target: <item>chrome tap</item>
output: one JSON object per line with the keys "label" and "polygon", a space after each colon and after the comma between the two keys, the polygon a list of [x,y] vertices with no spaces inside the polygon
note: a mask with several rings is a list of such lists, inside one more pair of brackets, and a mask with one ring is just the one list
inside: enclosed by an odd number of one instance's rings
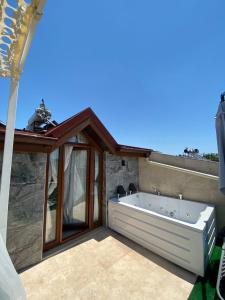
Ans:
{"label": "chrome tap", "polygon": [[181,194],[182,193],[178,194],[179,199],[182,200],[183,199],[183,195]]}
{"label": "chrome tap", "polygon": [[160,195],[160,191],[156,189],[158,188],[154,187],[153,188],[153,189],[155,193],[155,194],[159,196]]}

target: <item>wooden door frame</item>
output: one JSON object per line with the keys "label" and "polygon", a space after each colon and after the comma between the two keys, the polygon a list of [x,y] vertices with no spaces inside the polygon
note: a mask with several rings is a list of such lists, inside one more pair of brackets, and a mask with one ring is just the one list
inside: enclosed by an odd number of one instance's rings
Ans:
{"label": "wooden door frame", "polygon": [[[88,228],[89,230],[89,188],[90,174],[89,170],[90,158],[90,147],[86,146],[82,146],[78,145],[78,147],[77,147],[73,145],[73,149],[72,151],[80,150],[84,150],[87,152],[86,163],[86,184],[85,182],[86,188],[86,204],[85,211],[86,209],[85,216],[85,223],[87,224],[87,228],[83,228],[82,232],[87,230]],[[64,159],[61,160],[63,160],[63,167],[61,170],[62,177],[61,184],[62,191],[61,192],[61,199],[60,208],[61,214],[59,224],[59,228],[60,236],[59,243],[63,243],[63,242],[71,239],[78,235],[80,232],[73,234],[72,235],[65,238],[63,238],[63,219],[64,203],[63,199],[64,191]],[[63,157],[64,158],[64,154]]]}
{"label": "wooden door frame", "polygon": [[60,163],[61,165],[61,160],[60,158],[62,154],[62,150],[60,146],[59,150],[58,165],[57,183],[58,187],[57,195],[56,214],[56,224],[55,233],[56,237],[55,240],[51,241],[47,243],[45,242],[46,228],[46,219],[47,211],[48,191],[48,182],[49,168],[50,154],[51,153],[47,154],[46,174],[45,194],[44,216],[43,237],[43,249],[44,251],[52,248],[58,245],[59,243],[59,229],[58,231],[59,226],[59,222],[60,218],[59,219],[59,214],[60,208],[59,210],[60,200],[59,202],[61,183],[61,174],[60,170],[61,168]]}
{"label": "wooden door frame", "polygon": [[[95,222],[93,221],[94,203],[94,190],[93,193],[93,201],[92,205],[93,209],[92,216],[92,228],[94,228],[98,227],[102,225],[102,214],[103,196],[103,183],[104,173],[103,175],[104,169],[104,164],[103,166],[104,160],[104,154],[103,152],[98,150],[99,149],[93,149],[93,154],[94,168],[95,170],[95,151],[97,151],[99,155],[99,196],[99,214],[98,212],[99,218],[97,222]],[[93,181],[93,188],[94,186],[94,179]]]}
{"label": "wooden door frame", "polygon": [[[45,244],[46,224],[47,209],[48,193],[48,184],[49,162],[49,158],[50,154],[49,153],[47,159],[46,174],[45,202],[44,209],[43,244],[43,250],[45,251],[50,249],[58,245],[62,244],[79,236],[101,225],[102,223],[102,211],[103,189],[103,153],[102,149],[94,144],[89,138],[90,144],[66,143],[59,148],[58,178],[57,208],[56,215],[56,239]],[[66,144],[73,145],[74,149],[87,150],[87,160],[86,187],[86,199],[87,203],[86,207],[87,211],[86,212],[88,228],[83,230],[68,237],[63,239],[62,235],[63,217],[63,206],[64,184],[64,147]],[[94,223],[93,219],[94,201],[94,191],[95,151],[99,153],[100,157],[99,166],[100,177],[99,196],[99,222]]]}

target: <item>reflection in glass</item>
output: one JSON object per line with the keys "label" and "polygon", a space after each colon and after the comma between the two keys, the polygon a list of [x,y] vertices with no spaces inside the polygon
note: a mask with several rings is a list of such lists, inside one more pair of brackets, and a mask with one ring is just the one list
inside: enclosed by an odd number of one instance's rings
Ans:
{"label": "reflection in glass", "polygon": [[95,169],[94,186],[94,222],[97,222],[99,219],[99,202],[100,198],[99,196],[100,176],[100,156],[98,152],[96,150],[95,153]]}
{"label": "reflection in glass", "polygon": [[84,134],[80,133],[76,135],[69,138],[68,141],[68,142],[72,143],[76,143],[87,144],[89,143],[87,139]]}
{"label": "reflection in glass", "polygon": [[48,197],[47,202],[46,221],[45,242],[47,243],[56,239],[56,218],[57,204],[58,182],[58,167],[59,153],[59,149],[57,149],[51,153],[49,157],[48,179]]}
{"label": "reflection in glass", "polygon": [[87,150],[73,150],[73,146],[69,146],[65,146],[64,171],[64,211],[63,224],[64,229],[70,229],[75,228],[76,225],[82,225],[86,224],[86,181],[87,159]]}

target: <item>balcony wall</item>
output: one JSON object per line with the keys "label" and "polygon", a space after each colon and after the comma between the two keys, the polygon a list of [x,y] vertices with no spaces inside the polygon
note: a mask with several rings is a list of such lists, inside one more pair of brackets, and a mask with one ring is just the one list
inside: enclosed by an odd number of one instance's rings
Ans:
{"label": "balcony wall", "polygon": [[[153,193],[155,188],[160,191],[162,195],[177,197],[181,193],[184,199],[203,202],[212,204],[216,206],[217,225],[219,229],[225,226],[225,196],[218,190],[218,181],[211,178],[203,177],[187,173],[189,172],[182,172],[178,170],[169,169],[159,165],[153,165],[143,158],[139,158],[139,186],[141,191],[149,192]],[[218,163],[204,160],[196,160],[176,156],[161,154],[153,151],[149,160],[157,162],[203,173],[211,175],[218,175]]]}

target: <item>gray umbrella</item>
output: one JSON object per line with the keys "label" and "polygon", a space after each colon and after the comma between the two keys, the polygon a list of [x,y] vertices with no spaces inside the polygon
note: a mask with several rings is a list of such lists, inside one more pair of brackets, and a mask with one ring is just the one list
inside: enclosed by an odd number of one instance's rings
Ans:
{"label": "gray umbrella", "polygon": [[218,147],[219,163],[219,187],[221,191],[225,194],[225,100],[225,94],[224,92],[221,96],[221,102],[220,102],[216,116],[216,125],[217,143]]}

